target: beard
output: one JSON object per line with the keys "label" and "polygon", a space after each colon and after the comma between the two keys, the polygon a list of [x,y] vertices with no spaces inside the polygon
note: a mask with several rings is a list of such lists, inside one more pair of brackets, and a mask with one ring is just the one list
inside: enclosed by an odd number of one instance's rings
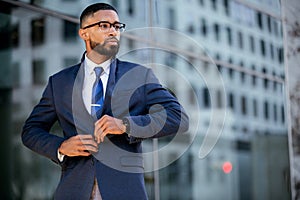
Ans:
{"label": "beard", "polygon": [[[98,43],[93,41],[90,41],[90,45],[93,50],[97,53],[101,55],[103,55],[109,57],[115,57],[119,50],[119,42],[116,37],[113,37],[106,39],[103,44]],[[117,44],[115,45],[108,44],[110,39],[111,40],[117,41]]]}

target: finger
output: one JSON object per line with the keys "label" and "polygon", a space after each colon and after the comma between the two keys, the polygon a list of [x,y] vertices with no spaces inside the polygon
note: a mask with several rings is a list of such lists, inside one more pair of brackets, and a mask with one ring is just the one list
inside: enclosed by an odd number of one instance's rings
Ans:
{"label": "finger", "polygon": [[103,116],[97,121],[96,120],[95,126],[102,127],[111,119],[114,118],[108,115],[105,115]]}
{"label": "finger", "polygon": [[104,142],[104,139],[106,135],[110,133],[111,125],[109,124],[111,124],[109,120],[107,121],[106,119],[105,122],[101,127],[100,129],[102,130],[98,132],[98,137],[100,141],[100,142]]}
{"label": "finger", "polygon": [[87,151],[78,151],[77,154],[77,156],[90,156],[91,154],[91,152]]}
{"label": "finger", "polygon": [[97,149],[98,147],[98,145],[94,138],[94,137],[89,138],[91,139],[81,140],[81,144],[79,145],[86,145],[87,146],[88,145],[93,147]]}
{"label": "finger", "polygon": [[85,151],[96,153],[94,152],[98,152],[99,148],[98,150],[98,147],[93,146],[89,145],[85,145],[84,147]]}
{"label": "finger", "polygon": [[98,145],[100,142],[100,136],[102,132],[102,129],[100,128],[95,128],[94,133],[95,139]]}
{"label": "finger", "polygon": [[100,141],[100,142],[104,142],[104,139],[106,135],[110,133],[108,129],[106,129],[99,135]]}
{"label": "finger", "polygon": [[90,145],[86,144],[88,145],[83,144],[78,146],[77,147],[77,151],[82,152],[84,151],[89,152],[98,152],[98,146]]}
{"label": "finger", "polygon": [[78,135],[77,139],[84,140],[88,140],[93,139],[93,136],[89,134],[84,134],[86,135]]}
{"label": "finger", "polygon": [[104,131],[107,129],[110,116],[106,115],[101,118],[95,123],[95,127],[94,134],[98,144],[101,142],[103,142],[102,136]]}
{"label": "finger", "polygon": [[93,136],[91,136],[91,138],[85,140],[81,140],[81,143],[85,145],[91,145],[97,147],[98,145],[95,140]]}

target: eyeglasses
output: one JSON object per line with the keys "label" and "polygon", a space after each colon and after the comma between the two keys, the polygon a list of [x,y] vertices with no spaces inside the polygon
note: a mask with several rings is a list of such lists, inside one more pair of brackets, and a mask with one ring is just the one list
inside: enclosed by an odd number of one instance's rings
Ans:
{"label": "eyeglasses", "polygon": [[85,29],[98,25],[101,31],[106,32],[107,32],[112,28],[110,27],[114,27],[114,29],[118,32],[124,32],[125,30],[125,28],[126,24],[118,22],[112,23],[111,23],[107,21],[99,21],[99,22],[88,25],[82,28],[83,29]]}

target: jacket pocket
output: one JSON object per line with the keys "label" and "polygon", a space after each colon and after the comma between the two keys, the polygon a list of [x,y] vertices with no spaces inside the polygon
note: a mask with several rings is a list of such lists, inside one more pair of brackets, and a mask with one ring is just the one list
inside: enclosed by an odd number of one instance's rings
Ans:
{"label": "jacket pocket", "polygon": [[139,168],[144,169],[144,165],[143,158],[140,156],[122,156],[120,159],[121,165],[124,167],[141,167]]}

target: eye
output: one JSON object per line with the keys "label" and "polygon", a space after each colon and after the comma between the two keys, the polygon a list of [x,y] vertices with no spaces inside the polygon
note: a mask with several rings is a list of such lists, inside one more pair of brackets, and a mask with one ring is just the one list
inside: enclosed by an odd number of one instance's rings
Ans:
{"label": "eye", "polygon": [[120,30],[121,26],[120,24],[115,24],[114,27],[116,30]]}
{"label": "eye", "polygon": [[110,24],[106,23],[100,23],[99,26],[101,29],[106,29],[110,28]]}

